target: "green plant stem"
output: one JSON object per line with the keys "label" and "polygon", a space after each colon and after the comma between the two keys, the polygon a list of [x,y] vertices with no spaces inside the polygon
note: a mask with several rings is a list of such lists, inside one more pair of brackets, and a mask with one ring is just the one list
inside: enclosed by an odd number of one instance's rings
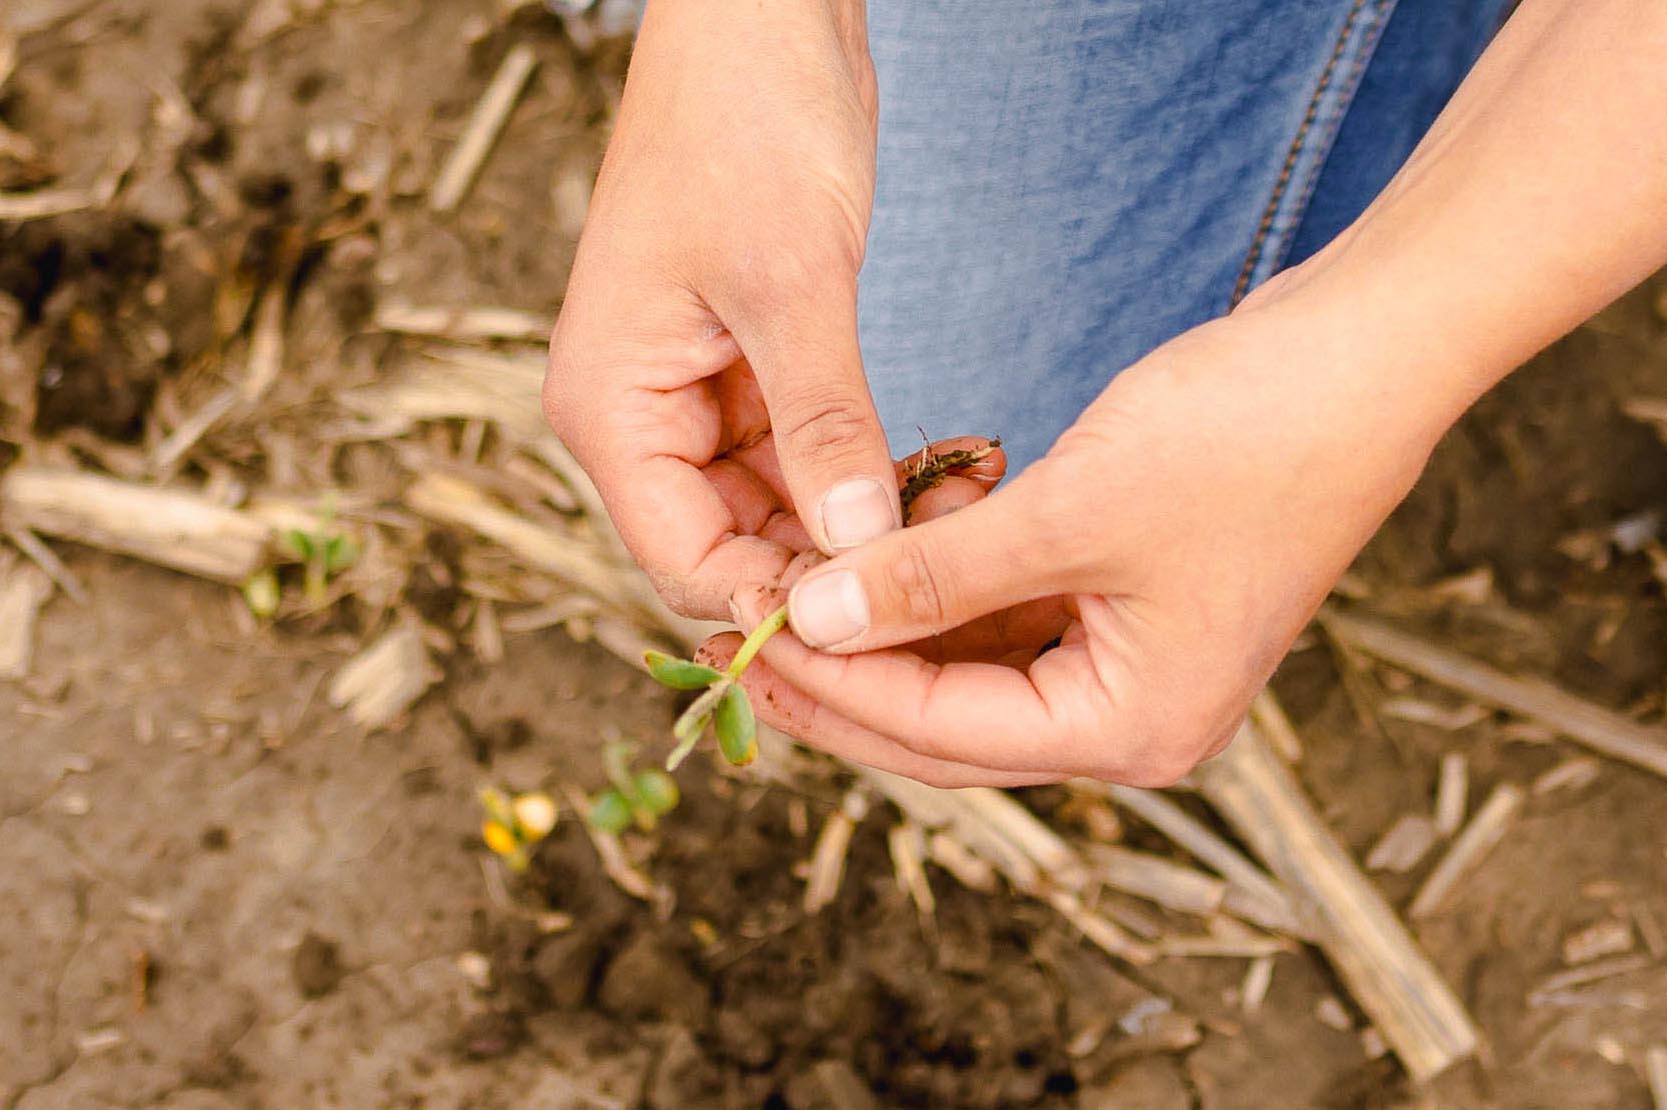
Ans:
{"label": "green plant stem", "polygon": [[635,802],[635,785],[630,771],[629,762],[633,747],[627,743],[616,741],[605,745],[603,752],[603,763],[606,774],[613,785],[629,802]]}
{"label": "green plant stem", "polygon": [[772,613],[754,630],[747,637],[725,672],[730,679],[737,680],[770,638],[787,626],[789,616],[788,607],[783,605]]}

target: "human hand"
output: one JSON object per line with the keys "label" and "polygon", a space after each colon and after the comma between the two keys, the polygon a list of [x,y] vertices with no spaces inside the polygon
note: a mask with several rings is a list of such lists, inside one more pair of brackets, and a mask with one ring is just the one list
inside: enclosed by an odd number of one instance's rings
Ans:
{"label": "human hand", "polygon": [[[1385,374],[1372,353],[1352,349],[1347,333],[1274,300],[1180,336],[1119,376],[1045,458],[997,492],[944,518],[892,534],[805,573],[790,592],[792,631],[770,641],[744,680],[762,719],[844,757],[943,786],[1031,784],[1082,775],[1146,786],[1170,784],[1228,742],[1253,698],[1353,556],[1409,487],[1452,413],[1420,394],[1419,376]],[[745,588],[736,598],[736,619],[749,629],[780,602],[780,588]],[[980,651],[923,651],[923,637],[975,627],[992,634]],[[723,661],[735,648],[730,637],[718,637],[703,648],[703,657]]]}
{"label": "human hand", "polygon": [[796,551],[811,545],[830,552],[856,546],[898,526],[899,509],[890,456],[864,377],[856,334],[856,286],[873,198],[877,100],[860,0],[790,0],[766,5],[650,3],[637,43],[616,130],[603,166],[552,343],[544,404],[549,421],[594,480],[623,540],[674,610],[696,617],[726,616],[731,595],[742,582],[775,580]]}

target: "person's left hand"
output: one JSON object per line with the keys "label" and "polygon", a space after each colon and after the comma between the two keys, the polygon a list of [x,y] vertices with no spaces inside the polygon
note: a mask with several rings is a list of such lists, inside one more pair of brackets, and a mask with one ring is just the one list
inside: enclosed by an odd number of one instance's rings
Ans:
{"label": "person's left hand", "polygon": [[[893,533],[808,571],[791,589],[791,629],[768,643],[743,680],[765,722],[841,756],[941,786],[1034,784],[1081,775],[1145,786],[1170,784],[1229,742],[1251,701],[1351,559],[1409,487],[1457,409],[1423,376],[1351,343],[1347,332],[1273,301],[1191,331],[1122,373],[1046,457],[1003,488],[939,520]],[[782,601],[780,585],[744,588],[734,600],[738,623],[750,629]],[[740,642],[733,634],[710,639],[698,657],[721,667]]]}

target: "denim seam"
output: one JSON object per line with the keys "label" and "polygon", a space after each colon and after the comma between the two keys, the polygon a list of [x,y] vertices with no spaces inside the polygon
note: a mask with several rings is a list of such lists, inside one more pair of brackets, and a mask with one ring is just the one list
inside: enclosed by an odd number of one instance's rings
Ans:
{"label": "denim seam", "polygon": [[[1228,307],[1236,306],[1254,286],[1272,274],[1284,260],[1324,166],[1327,155],[1396,0],[1354,0],[1315,86],[1305,115],[1291,143],[1231,295]],[[1334,81],[1344,60],[1350,60],[1345,80]]]}

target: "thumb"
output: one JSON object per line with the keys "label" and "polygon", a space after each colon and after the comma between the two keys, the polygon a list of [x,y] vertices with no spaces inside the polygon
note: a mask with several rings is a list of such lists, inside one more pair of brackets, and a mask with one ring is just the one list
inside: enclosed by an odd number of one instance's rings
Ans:
{"label": "thumb", "polygon": [[775,449],[792,502],[808,532],[821,550],[831,553],[852,549],[901,527],[901,513],[894,466],[865,377],[857,336],[855,283],[830,280],[822,290],[789,301],[767,326],[732,328],[754,372],[770,418]]}
{"label": "thumb", "polygon": [[843,653],[871,650],[910,642],[935,635],[1006,608],[1060,592],[1055,586],[1046,534],[1010,490],[999,490],[988,498],[932,521],[902,530],[839,557],[805,575],[788,595],[791,627],[800,640],[811,647]]}

